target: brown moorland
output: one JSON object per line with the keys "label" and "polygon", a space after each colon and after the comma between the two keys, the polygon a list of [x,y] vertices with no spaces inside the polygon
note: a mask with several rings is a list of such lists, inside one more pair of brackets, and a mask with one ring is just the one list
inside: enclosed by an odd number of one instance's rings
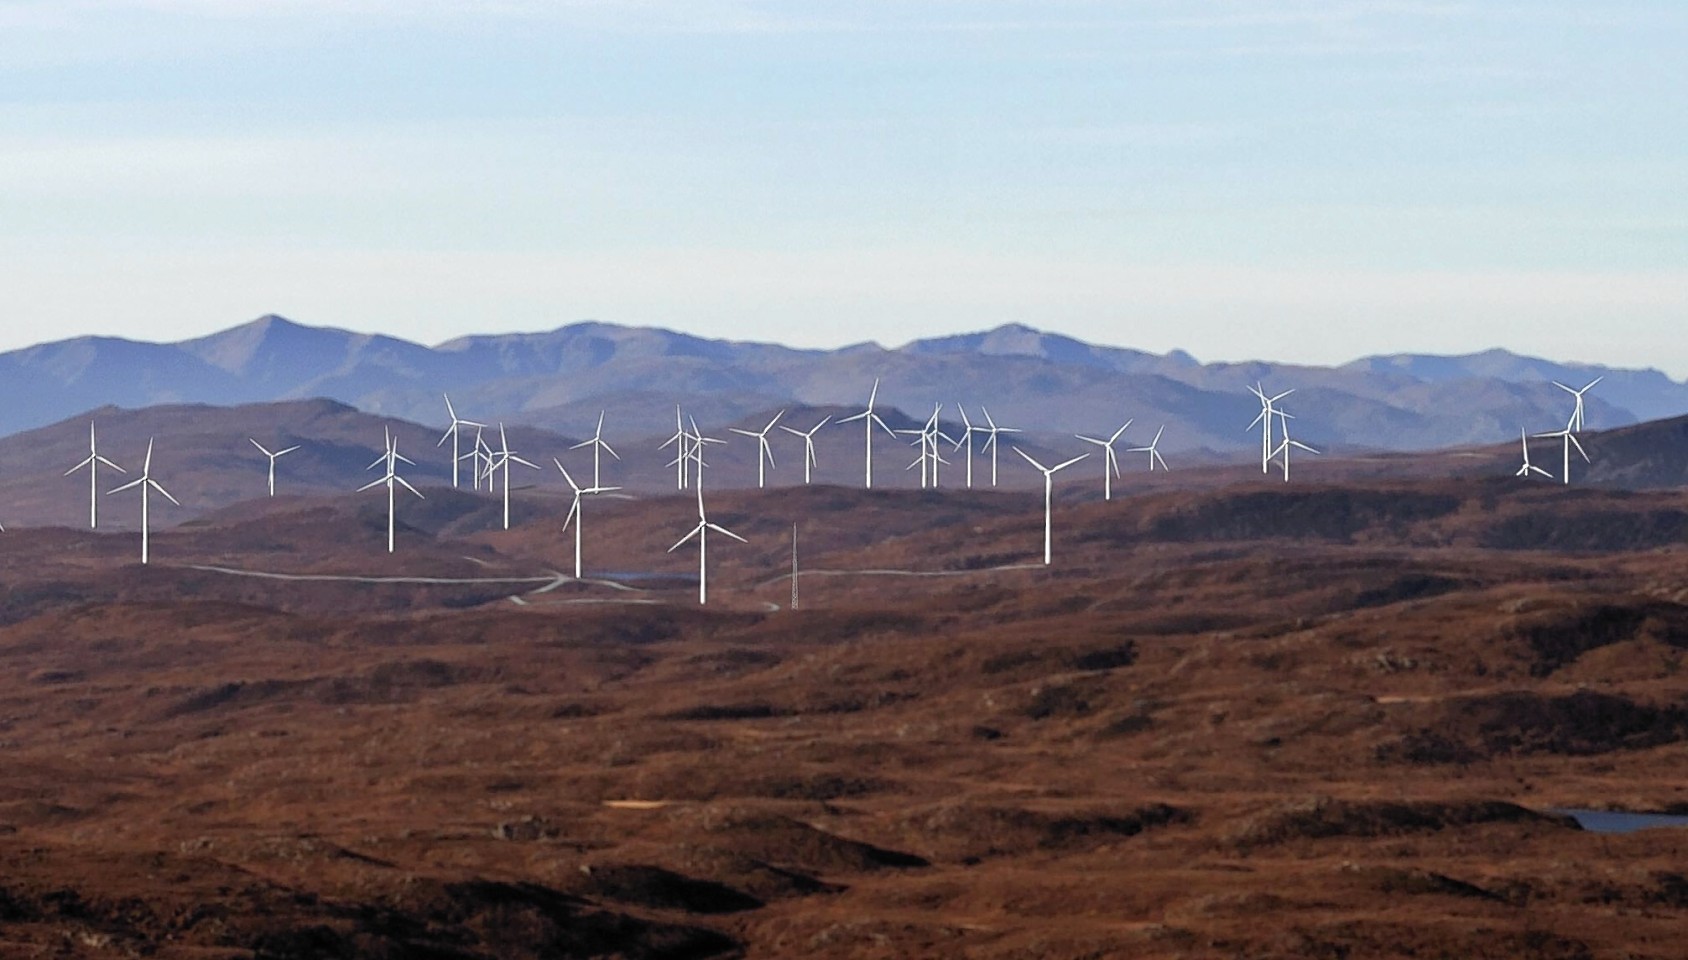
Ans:
{"label": "brown moorland", "polygon": [[[572,540],[557,529],[567,501],[538,489],[518,496],[516,530],[497,530],[490,500],[432,490],[402,512],[397,554],[384,553],[385,511],[368,498],[292,499],[236,506],[153,536],[153,565],[138,566],[136,536],[40,528],[6,535],[0,586],[0,955],[193,958],[858,957],[1080,958],[1095,957],[1679,958],[1688,909],[1688,832],[1589,833],[1557,810],[1688,811],[1688,492],[1622,492],[1482,479],[1322,479],[1317,482],[1162,487],[1113,502],[1057,498],[1055,565],[1041,567],[1042,502],[1034,494],[796,489],[712,493],[709,517],[751,541],[710,540],[710,607],[696,608],[696,550],[666,551],[697,515],[688,497],[588,500],[585,581],[571,580]],[[801,609],[789,610],[792,523],[799,531]]]}

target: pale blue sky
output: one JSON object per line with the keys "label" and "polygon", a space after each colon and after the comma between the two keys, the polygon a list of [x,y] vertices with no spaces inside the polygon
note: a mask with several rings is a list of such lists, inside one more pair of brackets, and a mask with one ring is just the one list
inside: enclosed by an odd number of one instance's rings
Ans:
{"label": "pale blue sky", "polygon": [[1557,358],[1688,369],[1688,3],[1338,0],[739,2],[724,0],[0,0],[0,349],[84,332],[175,340],[276,311],[302,321],[439,341],[461,333],[543,329],[586,318],[817,346],[919,337],[1019,321],[1102,342],[1221,358],[1339,362],[1376,351],[1464,352],[1496,345]]}

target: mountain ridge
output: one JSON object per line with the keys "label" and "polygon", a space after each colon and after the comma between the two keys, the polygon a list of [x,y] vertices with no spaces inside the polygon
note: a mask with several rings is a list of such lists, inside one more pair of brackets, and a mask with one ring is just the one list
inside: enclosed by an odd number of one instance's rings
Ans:
{"label": "mountain ridge", "polygon": [[1298,434],[1310,442],[1407,451],[1502,440],[1516,428],[1551,430],[1568,414],[1570,398],[1551,383],[1603,379],[1587,400],[1590,427],[1611,427],[1688,412],[1688,387],[1659,372],[1557,362],[1496,349],[1456,356],[1401,354],[1368,356],[1334,367],[1264,361],[1202,363],[1181,350],[1163,354],[1093,343],[1020,323],[969,333],[914,339],[893,348],[869,342],[832,349],[801,348],[587,320],[546,331],[461,336],[430,346],[397,337],[301,323],[271,314],[214,333],[167,344],[90,335],[0,353],[0,433],[14,433],[108,404],[134,408],[164,403],[247,404],[324,397],[376,414],[444,424],[443,391],[480,419],[495,418],[562,433],[587,434],[601,409],[631,433],[653,433],[665,426],[675,400],[709,410],[715,419],[734,420],[787,404],[859,406],[877,378],[882,402],[908,410],[930,409],[933,402],[982,404],[1019,425],[1049,432],[1111,431],[1127,418],[1168,426],[1167,449],[1229,451],[1247,442],[1243,427],[1258,409],[1246,388],[1257,381],[1298,392],[1286,403],[1300,418]]}

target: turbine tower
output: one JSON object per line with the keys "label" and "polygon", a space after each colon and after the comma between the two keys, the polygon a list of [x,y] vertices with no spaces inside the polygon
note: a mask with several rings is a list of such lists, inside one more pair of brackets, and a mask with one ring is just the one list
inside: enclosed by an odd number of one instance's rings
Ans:
{"label": "turbine tower", "polygon": [[108,496],[138,486],[141,490],[141,561],[143,565],[149,563],[149,489],[155,490],[180,507],[179,502],[164,488],[150,477],[150,464],[154,441],[150,437],[141,475],[130,482],[108,491]]}
{"label": "turbine tower", "polygon": [[827,415],[807,431],[800,431],[791,427],[783,425],[779,428],[795,436],[803,437],[805,443],[804,466],[804,482],[807,486],[811,480],[811,467],[819,465],[815,455],[814,440],[814,434],[831,420],[831,415]]}
{"label": "turbine tower", "polygon": [[[477,428],[477,439],[480,431],[486,424],[460,418],[456,413],[448,395],[442,394],[451,420],[449,428],[436,444],[438,448],[449,438],[452,442],[452,487],[457,490],[459,483],[459,471],[458,464],[461,458],[459,451],[459,439],[462,427],[469,426]],[[478,479],[476,489],[478,489]]]}
{"label": "turbine tower", "polygon": [[1575,406],[1567,429],[1578,432],[1582,431],[1584,426],[1584,394],[1603,379],[1603,375],[1597,377],[1580,389],[1574,389],[1557,381],[1552,381],[1555,386],[1571,394],[1575,399]]}
{"label": "turbine tower", "polygon": [[1561,431],[1533,435],[1538,438],[1563,438],[1563,444],[1563,483],[1569,485],[1569,468],[1570,462],[1569,455],[1573,445],[1585,461],[1589,463],[1589,458],[1575,435],[1573,427],[1569,425]]}
{"label": "turbine tower", "polygon": [[1551,479],[1551,474],[1543,469],[1532,464],[1530,460],[1527,434],[1522,427],[1520,433],[1523,459],[1522,465],[1514,476],[1528,478],[1532,472]]}
{"label": "turbine tower", "polygon": [[485,426],[477,424],[475,438],[471,450],[454,459],[454,474],[456,469],[456,463],[461,460],[468,459],[472,460],[472,489],[478,492],[480,488],[481,478],[484,472],[484,462],[490,459],[490,447],[485,443],[482,433]]}
{"label": "turbine tower", "polygon": [[865,431],[865,487],[870,489],[872,485],[872,447],[873,427],[877,424],[889,435],[895,437],[895,433],[888,426],[874,411],[879,381],[877,377],[874,382],[866,410],[859,414],[842,419],[840,423],[852,422],[858,420],[864,421]]}
{"label": "turbine tower", "polygon": [[1014,451],[1041,472],[1045,479],[1045,516],[1044,561],[1045,565],[1051,564],[1052,548],[1052,478],[1055,473],[1086,458],[1089,454],[1084,454],[1051,467],[1046,467],[1016,446]]}
{"label": "turbine tower", "polygon": [[404,479],[396,474],[396,464],[399,460],[414,466],[413,461],[397,453],[396,443],[391,436],[390,429],[387,433],[385,454],[371,464],[370,468],[384,464],[385,470],[384,476],[361,487],[355,492],[362,492],[384,484],[387,489],[389,505],[389,517],[387,543],[388,553],[394,552],[396,506],[395,495],[395,485],[401,485],[418,497],[425,499],[423,495]]}
{"label": "turbine tower", "polygon": [[1134,418],[1128,420],[1106,440],[1099,439],[1081,435],[1075,435],[1077,439],[1103,448],[1105,453],[1103,474],[1104,478],[1105,500],[1111,500],[1111,479],[1120,473],[1116,454],[1113,445],[1130,425],[1134,422]]}
{"label": "turbine tower", "polygon": [[673,444],[678,444],[677,449],[678,456],[669,464],[676,467],[677,490],[685,490],[687,483],[688,467],[686,445],[687,435],[682,417],[680,404],[676,403],[675,407],[676,417],[676,433],[662,443],[657,449],[664,449]]}
{"label": "turbine tower", "polygon": [[998,426],[985,407],[980,406],[988,425],[985,431],[988,436],[983,448],[991,450],[991,482],[993,488],[997,486],[998,466],[998,435],[1005,433],[1020,433],[1019,429]]}
{"label": "turbine tower", "polygon": [[695,536],[698,538],[700,554],[699,579],[699,599],[700,605],[706,604],[707,594],[707,532],[712,529],[741,542],[748,542],[742,537],[718,525],[708,521],[705,513],[701,483],[697,491],[698,521],[696,526],[669,549],[670,553]]}
{"label": "turbine tower", "polygon": [[1292,439],[1289,435],[1286,415],[1281,411],[1274,411],[1275,415],[1280,416],[1280,427],[1282,435],[1282,440],[1277,448],[1272,451],[1273,457],[1282,453],[1282,466],[1283,480],[1287,483],[1290,478],[1290,448],[1294,447],[1316,455],[1319,451],[1299,441]]}
{"label": "turbine tower", "polygon": [[1163,470],[1169,471],[1165,461],[1158,451],[1158,442],[1164,431],[1164,423],[1158,430],[1150,444],[1146,446],[1128,448],[1126,452],[1147,452],[1149,456],[1149,470],[1153,473],[1157,460]]}
{"label": "turbine tower", "polygon": [[583,495],[619,490],[619,487],[593,488],[581,488],[559,461],[554,457],[554,462],[573,492],[573,501],[562,528],[567,530],[571,522],[574,526],[575,538],[574,548],[575,554],[574,578],[578,581],[581,577],[582,565],[581,504]]}
{"label": "turbine tower", "polygon": [[270,451],[252,437],[248,441],[268,457],[268,495],[273,498],[275,494],[275,467],[277,459],[286,454],[301,449],[297,444],[275,452]]}
{"label": "turbine tower", "polygon": [[89,441],[89,457],[67,471],[63,475],[68,476],[86,466],[90,472],[90,529],[97,529],[97,471],[100,463],[126,474],[126,470],[113,462],[97,453],[94,424],[90,420]]}
{"label": "turbine tower", "polygon": [[571,450],[589,446],[593,447],[593,487],[601,486],[600,475],[600,453],[607,451],[613,457],[619,461],[619,455],[602,438],[602,431],[604,420],[604,411],[601,410],[600,415],[594,435],[589,439],[571,446]]}
{"label": "turbine tower", "polygon": [[730,432],[757,439],[759,448],[757,457],[758,469],[758,489],[765,488],[765,467],[774,467],[774,460],[767,437],[768,433],[775,427],[785,411],[783,409],[760,431],[750,431],[734,427],[729,428]]}
{"label": "turbine tower", "polygon": [[973,487],[973,473],[972,462],[974,453],[973,444],[973,437],[975,433],[987,432],[982,428],[972,424],[962,404],[957,403],[958,410],[962,419],[964,426],[961,438],[955,441],[951,451],[959,450],[964,444],[966,448],[965,459],[965,482],[968,489]]}
{"label": "turbine tower", "polygon": [[503,528],[508,531],[510,524],[510,488],[509,467],[512,462],[536,469],[540,469],[538,465],[517,456],[508,447],[504,423],[499,424],[501,443],[500,449],[491,455],[486,472],[490,491],[492,482],[492,474],[496,471],[502,470]]}

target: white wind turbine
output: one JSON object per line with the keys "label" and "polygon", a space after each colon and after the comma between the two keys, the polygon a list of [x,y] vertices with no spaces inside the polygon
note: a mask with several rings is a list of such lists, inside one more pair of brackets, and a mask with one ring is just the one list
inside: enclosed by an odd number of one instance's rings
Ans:
{"label": "white wind turbine", "polygon": [[179,502],[164,488],[150,477],[150,464],[154,441],[150,437],[141,475],[130,482],[108,491],[108,495],[124,491],[138,486],[142,491],[141,504],[141,561],[143,565],[149,562],[149,489],[155,490],[180,507]]}
{"label": "white wind turbine", "polygon": [[1575,389],[1557,381],[1552,381],[1555,386],[1571,394],[1575,399],[1575,406],[1570,422],[1567,427],[1568,430],[1581,432],[1584,426],[1584,394],[1603,379],[1603,375],[1597,377],[1580,389]]}
{"label": "white wind turbine", "polygon": [[991,451],[991,481],[993,489],[997,485],[998,467],[998,435],[1005,433],[1020,433],[1018,428],[999,427],[992,418],[987,409],[981,405],[981,409],[988,425],[985,431],[988,436],[983,448]]}
{"label": "white wind turbine", "polygon": [[949,462],[942,459],[938,447],[938,438],[950,439],[940,431],[938,424],[942,404],[936,404],[934,412],[926,423],[919,429],[901,429],[893,432],[905,435],[914,435],[918,438],[910,445],[918,445],[920,449],[919,456],[904,469],[909,470],[919,465],[921,471],[921,488],[926,489],[929,485],[936,489],[938,485],[938,472],[939,464]]}
{"label": "white wind turbine", "polygon": [[580,579],[582,568],[581,558],[582,548],[581,528],[582,524],[581,505],[583,495],[619,490],[619,487],[589,488],[581,488],[559,461],[554,457],[554,462],[573,492],[573,502],[563,525],[565,531],[573,522],[575,535],[575,560],[574,575],[576,580]]}
{"label": "white wind turbine", "polygon": [[810,468],[819,464],[815,454],[814,441],[814,435],[831,420],[831,415],[827,415],[807,431],[800,431],[791,427],[781,425],[781,429],[793,435],[803,438],[805,442],[804,465],[804,482],[807,486],[811,481]]}
{"label": "white wind turbine", "polygon": [[1077,439],[1103,448],[1105,452],[1103,473],[1104,477],[1105,500],[1111,500],[1111,479],[1120,473],[1116,454],[1113,445],[1130,425],[1134,422],[1134,418],[1128,420],[1106,440],[1099,439],[1081,435],[1075,435]]}
{"label": "white wind turbine", "polygon": [[1533,435],[1538,438],[1563,438],[1563,484],[1569,484],[1569,455],[1572,447],[1575,446],[1578,452],[1587,463],[1589,458],[1575,435],[1573,427],[1568,423],[1564,430]]}
{"label": "white wind turbine", "polygon": [[700,553],[699,582],[699,599],[700,605],[706,604],[707,594],[707,532],[712,529],[741,542],[748,542],[742,537],[718,525],[708,521],[704,509],[702,489],[700,483],[697,494],[698,512],[698,522],[696,526],[669,549],[670,553],[695,536],[698,538]]}
{"label": "white wind turbine", "polygon": [[959,450],[965,444],[965,462],[966,488],[971,489],[973,485],[973,474],[972,463],[974,451],[972,438],[975,433],[987,432],[984,428],[973,425],[965,411],[965,407],[958,402],[957,406],[964,425],[962,437],[954,443],[952,450]]}
{"label": "white wind turbine", "polygon": [[484,427],[477,424],[475,438],[471,450],[454,459],[454,473],[456,469],[456,462],[465,459],[472,460],[472,468],[471,477],[474,491],[479,491],[482,477],[485,470],[484,465],[485,461],[490,460],[491,451],[489,446],[485,442],[482,434]]}
{"label": "white wind turbine", "polygon": [[1277,448],[1272,451],[1273,457],[1282,453],[1282,466],[1283,480],[1287,483],[1290,478],[1290,448],[1294,447],[1316,455],[1319,451],[1299,441],[1292,439],[1289,435],[1287,421],[1288,415],[1275,409],[1273,413],[1280,418],[1280,428],[1282,436],[1282,440]]}
{"label": "white wind turbine", "polygon": [[682,417],[680,404],[676,403],[675,407],[676,417],[676,433],[662,443],[657,449],[664,449],[673,444],[678,444],[677,449],[678,456],[669,464],[676,467],[677,490],[685,490],[687,483],[688,465],[688,458],[686,454],[686,445],[687,435]]}
{"label": "white wind turbine", "polygon": [[757,439],[759,448],[757,457],[758,467],[758,488],[765,488],[765,467],[774,467],[774,460],[767,437],[768,433],[773,429],[785,412],[783,408],[761,431],[750,431],[734,427],[729,428],[730,432]]}
{"label": "white wind turbine", "polygon": [[1551,474],[1543,469],[1531,463],[1529,454],[1528,437],[1525,430],[1521,427],[1520,432],[1523,461],[1521,466],[1514,476],[1527,477],[1532,473],[1537,473],[1552,480]]}
{"label": "white wind turbine", "polygon": [[268,495],[273,498],[275,494],[275,469],[276,461],[282,456],[300,449],[299,445],[290,446],[273,453],[253,438],[249,438],[249,442],[262,452],[268,459]]}
{"label": "white wind turbine", "polygon": [[1169,471],[1165,461],[1158,451],[1158,442],[1164,431],[1164,423],[1158,430],[1150,444],[1146,446],[1128,448],[1126,452],[1149,452],[1149,471],[1153,472],[1156,462],[1159,462],[1163,470]]}
{"label": "white wind turbine", "polygon": [[694,418],[688,417],[691,428],[682,445],[689,443],[689,448],[680,455],[690,459],[695,470],[695,482],[697,487],[701,492],[704,467],[708,466],[703,456],[707,444],[725,444],[724,440],[703,435]]}
{"label": "white wind turbine", "polygon": [[94,424],[91,420],[89,429],[90,452],[88,457],[77,465],[66,471],[64,475],[68,476],[86,466],[90,472],[90,529],[97,529],[97,471],[100,463],[126,474],[126,470],[113,462],[97,453]]}
{"label": "white wind turbine", "polygon": [[859,414],[844,418],[838,422],[845,423],[861,420],[865,423],[865,487],[872,488],[872,448],[873,427],[876,423],[889,435],[894,437],[895,433],[888,426],[874,411],[879,380],[877,377],[874,382],[866,410]]}
{"label": "white wind turbine", "polygon": [[1280,417],[1280,421],[1287,429],[1287,419],[1294,418],[1275,407],[1275,403],[1294,392],[1293,388],[1271,397],[1267,396],[1259,383],[1248,389],[1261,401],[1261,411],[1246,429],[1252,429],[1256,423],[1261,424],[1263,430],[1262,447],[1262,472],[1266,474],[1272,456],[1277,452],[1272,446],[1272,416]]}
{"label": "white wind turbine", "polygon": [[[479,437],[479,430],[485,427],[485,424],[460,418],[456,413],[448,395],[442,394],[451,420],[449,428],[436,444],[436,447],[442,446],[446,439],[451,439],[453,445],[452,454],[452,485],[455,490],[459,485],[459,471],[458,464],[461,459],[459,448],[459,439],[462,427],[469,426],[477,428],[477,441]],[[476,482],[478,490],[478,477]]]}
{"label": "white wind turbine", "polygon": [[388,430],[386,441],[386,452],[371,464],[370,468],[384,464],[385,472],[384,476],[361,487],[355,492],[362,492],[384,484],[387,489],[389,505],[389,516],[387,544],[389,554],[394,551],[396,506],[395,497],[396,485],[401,485],[420,498],[425,498],[419,491],[396,473],[396,464],[398,460],[414,466],[413,461],[397,453],[396,444]]}
{"label": "white wind turbine", "polygon": [[500,423],[499,428],[501,443],[500,449],[492,454],[486,469],[489,489],[491,489],[493,473],[502,469],[503,528],[508,530],[510,525],[510,486],[509,467],[512,462],[539,470],[538,465],[519,457],[509,449],[504,425]]}
{"label": "white wind turbine", "polygon": [[573,445],[569,449],[577,449],[588,446],[593,447],[593,486],[598,488],[601,484],[600,475],[600,454],[607,451],[613,457],[619,461],[619,455],[602,438],[602,432],[604,420],[604,413],[601,409],[600,415],[594,435],[589,439]]}
{"label": "white wind turbine", "polygon": [[1086,458],[1089,454],[1084,454],[1051,467],[1046,467],[1019,448],[1013,447],[1014,451],[1041,472],[1045,479],[1045,544],[1044,562],[1046,566],[1051,563],[1052,547],[1052,478],[1055,473]]}

